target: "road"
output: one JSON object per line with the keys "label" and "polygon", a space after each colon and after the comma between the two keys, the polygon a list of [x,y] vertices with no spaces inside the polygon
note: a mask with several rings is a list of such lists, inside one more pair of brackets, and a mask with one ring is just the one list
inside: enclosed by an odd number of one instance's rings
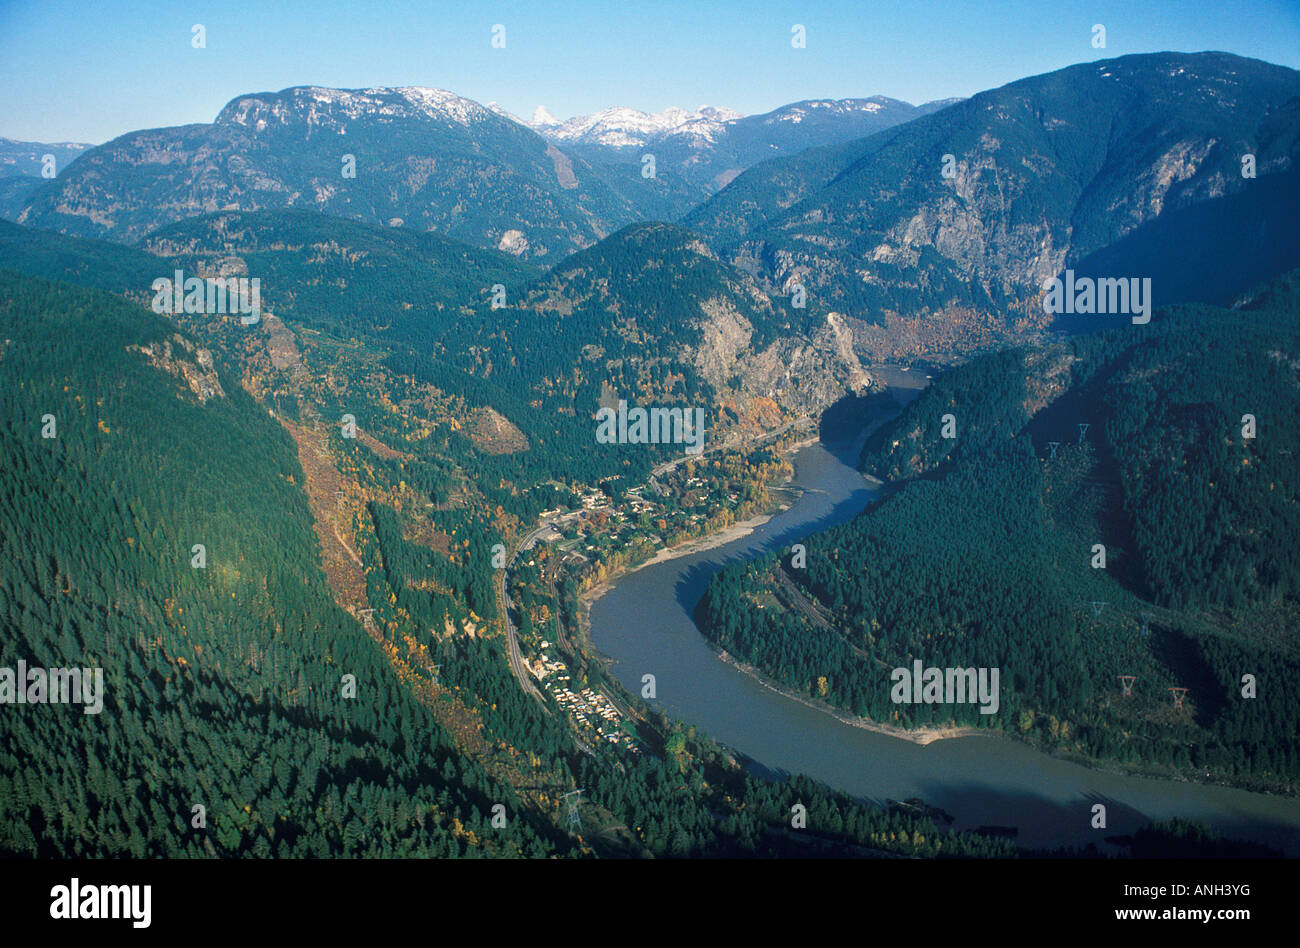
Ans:
{"label": "road", "polygon": [[533,683],[531,677],[524,664],[518,643],[517,630],[510,616],[511,603],[508,593],[508,581],[507,570],[503,570],[502,582],[500,588],[507,635],[507,653],[511,669],[524,691],[541,702],[543,696]]}
{"label": "road", "polygon": [[507,635],[507,653],[511,669],[524,691],[539,701],[543,701],[543,696],[533,683],[532,677],[525,666],[519,646],[517,630],[510,615],[512,604],[508,591],[509,572],[520,552],[530,548],[543,536],[552,531],[553,527],[548,521],[541,524],[522,539],[517,545],[506,567],[502,570],[499,592]]}
{"label": "road", "polygon": [[[543,696],[533,683],[532,677],[525,666],[519,646],[517,630],[510,616],[511,602],[508,591],[509,573],[520,553],[532,549],[541,538],[553,533],[559,535],[554,523],[565,520],[566,516],[554,516],[542,521],[518,542],[502,574],[501,581],[498,588],[507,635],[507,655],[512,672],[526,692],[541,701]],[[686,455],[659,464],[652,471],[647,482],[656,495],[663,492],[656,478],[686,461],[697,459],[702,455]],[[790,421],[750,442],[744,447],[753,448],[765,441],[777,438],[793,426],[808,424],[808,419],[801,418]],[[735,446],[718,445],[702,453],[707,454],[721,450],[734,450]]]}

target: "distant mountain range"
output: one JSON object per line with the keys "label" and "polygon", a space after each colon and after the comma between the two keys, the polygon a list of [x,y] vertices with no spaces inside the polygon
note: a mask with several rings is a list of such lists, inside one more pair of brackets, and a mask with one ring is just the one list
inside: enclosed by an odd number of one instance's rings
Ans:
{"label": "distant mountain range", "polygon": [[944,108],[960,99],[946,99],[917,106],[881,95],[868,98],[802,100],[760,115],[746,116],[731,110],[702,106],[693,113],[676,107],[654,115],[627,108],[610,109],[560,122],[541,108],[527,124],[544,137],[610,173],[616,180],[639,178],[647,154],[654,157],[656,178],[665,203],[652,209],[660,216],[674,219],[725,186],[745,169],[770,158],[794,154],[807,148],[837,144],[861,138]]}
{"label": "distant mountain range", "polygon": [[[297,88],[237,96],[208,124],[136,131],[91,149],[11,142],[14,172],[0,183],[0,423],[0,615],[9,654],[105,671],[107,714],[7,714],[1,737],[0,816],[0,853],[38,856],[566,856],[1011,855],[1008,838],[944,831],[922,803],[867,808],[801,776],[772,783],[748,776],[732,751],[620,689],[588,648],[581,591],[681,540],[765,511],[790,468],[761,432],[796,439],[801,422],[883,408],[876,363],[890,358],[960,361],[865,439],[859,469],[891,482],[859,515],[776,550],[727,565],[709,581],[698,619],[717,644],[790,690],[884,723],[994,725],[1059,753],[1293,793],[1298,775],[1297,589],[1300,285],[1300,263],[1300,72],[1226,54],[1165,54],[1090,62],[955,101],[912,106],[892,99],[808,100],[756,117],[708,107],[651,114],[620,108],[562,122],[541,109],[528,121],[442,90]],[[1061,272],[1151,279],[1157,306],[1151,324],[1069,336],[1042,309],[1042,282]],[[1001,670],[1004,710],[899,708],[884,685],[889,667],[925,661]],[[627,439],[605,451],[596,412],[618,404],[704,413],[705,444],[744,450],[687,457],[683,438]],[[617,744],[571,728],[578,689],[618,704]],[[245,324],[205,280],[258,279],[260,318]],[[151,310],[179,269],[197,298],[178,313]],[[544,700],[530,698],[515,648],[534,666]],[[1140,694],[1115,702],[1117,675],[1141,675]],[[1260,701],[1237,701],[1245,672],[1259,677]],[[1170,706],[1167,687],[1191,688],[1187,714]],[[52,152],[58,177],[40,178],[39,157]],[[790,832],[795,804],[810,817],[805,831]],[[565,539],[534,545],[545,522]]]}
{"label": "distant mountain range", "polygon": [[623,108],[560,121],[541,107],[529,121],[444,91],[418,88],[349,90],[302,87],[237,97],[211,123],[134,132],[84,152],[52,182],[25,178],[0,190],[0,211],[26,225],[132,244],[179,220],[220,211],[304,209],[375,225],[430,231],[549,267],[634,223],[672,219],[698,233],[722,260],[747,272],[770,298],[806,292],[815,310],[843,314],[857,350],[869,359],[959,358],[972,351],[1037,336],[1054,324],[1041,305],[1042,283],[1068,267],[1085,276],[1151,276],[1155,305],[1200,300],[1227,304],[1246,287],[1300,264],[1300,238],[1293,224],[1300,206],[1300,71],[1221,53],[1161,53],[1082,64],[961,99],[914,105],[882,97],[797,102],[757,117],[706,106],[651,114]]}
{"label": "distant mountain range", "polygon": [[[1194,299],[1226,302],[1249,285],[1300,263],[1295,221],[1300,199],[1300,71],[1221,53],[1163,53],[1088,63],[1012,83],[879,134],[758,164],[681,221],[707,238],[726,258],[755,274],[777,293],[800,284],[830,307],[884,328],[880,333],[864,325],[860,336],[878,356],[950,352],[1035,328],[1045,321],[1039,299],[1043,282],[1070,266],[1111,276],[1135,276],[1113,268],[1141,262],[1159,305]],[[1105,256],[1106,248],[1128,241],[1123,259]],[[1244,158],[1250,155],[1257,179],[1243,177]]]}
{"label": "distant mountain range", "polygon": [[693,111],[672,107],[660,113],[646,113],[632,108],[611,108],[589,115],[577,116],[561,122],[541,105],[527,123],[504,111],[500,113],[529,126],[549,139],[573,145],[602,146],[615,149],[652,147],[662,142],[680,142],[700,148],[728,143],[733,149],[764,146],[773,153],[754,154],[755,161],[789,149],[797,150],[864,136],[962,100],[956,98],[940,100],[917,106],[881,95],[868,98],[799,101],[760,115],[746,116],[733,110],[704,105]]}
{"label": "distant mountain range", "polygon": [[59,143],[43,143],[18,141],[0,137],[0,178],[19,177],[41,178],[46,154],[54,157],[54,169],[57,174],[79,155],[94,146],[86,143],[65,142]]}
{"label": "distant mountain range", "polygon": [[[135,131],[92,150],[55,183],[43,188],[25,187],[3,204],[10,219],[71,234],[132,242],[167,223],[210,211],[306,208],[376,224],[431,230],[527,258],[554,261],[638,220],[676,218],[756,161],[807,146],[848,140],[926,113],[905,103],[884,99],[797,103],[767,115],[744,118],[726,109],[672,110],[656,116],[619,108],[558,124],[543,111],[531,125],[501,110],[440,90],[416,88],[350,90],[298,87],[236,98],[210,124]],[[655,151],[654,174],[643,173],[642,148]]]}
{"label": "distant mountain range", "polygon": [[55,176],[82,153],[95,146],[83,143],[37,143],[0,138],[0,218],[13,220],[21,210],[29,195],[45,181],[46,157],[54,159],[48,167]]}
{"label": "distant mountain range", "polygon": [[606,109],[590,115],[574,117],[560,123],[545,107],[538,107],[528,125],[548,138],[563,142],[614,147],[642,147],[662,137],[670,135],[712,143],[727,124],[743,118],[742,114],[733,110],[702,106],[694,112],[679,108],[670,108],[660,113],[647,113],[624,107]]}

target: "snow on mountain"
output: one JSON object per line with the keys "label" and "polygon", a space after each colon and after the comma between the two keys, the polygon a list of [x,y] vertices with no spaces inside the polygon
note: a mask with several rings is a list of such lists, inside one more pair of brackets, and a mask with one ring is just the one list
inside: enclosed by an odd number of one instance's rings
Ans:
{"label": "snow on mountain", "polygon": [[547,127],[559,125],[560,121],[547,109],[543,106],[539,105],[534,112],[530,124],[535,127]]}
{"label": "snow on mountain", "polygon": [[813,113],[820,115],[843,115],[856,112],[877,113],[892,105],[907,105],[884,96],[875,96],[868,98],[857,98],[834,100],[809,100],[791,104],[773,111],[765,117],[765,125],[777,122],[801,123]]}
{"label": "snow on mountain", "polygon": [[526,127],[530,127],[528,122],[501,106],[496,101],[491,101],[486,104],[486,108],[494,113],[515,123]]}
{"label": "snow on mountain", "polygon": [[543,107],[539,107],[530,124],[533,128],[548,137],[564,142],[622,147],[642,146],[655,138],[668,134],[685,136],[711,142],[725,124],[742,117],[740,113],[730,109],[702,106],[694,111],[671,107],[659,113],[649,113],[626,107],[609,108],[587,116],[579,116],[560,122]]}
{"label": "snow on mountain", "polygon": [[419,87],[379,88],[348,90],[307,86],[289,88],[278,93],[241,96],[230,102],[217,117],[216,124],[238,124],[261,128],[274,123],[283,124],[304,117],[309,125],[333,126],[345,119],[355,119],[363,115],[378,115],[400,118],[420,117],[447,120],[466,125],[492,114],[488,107],[445,90]]}

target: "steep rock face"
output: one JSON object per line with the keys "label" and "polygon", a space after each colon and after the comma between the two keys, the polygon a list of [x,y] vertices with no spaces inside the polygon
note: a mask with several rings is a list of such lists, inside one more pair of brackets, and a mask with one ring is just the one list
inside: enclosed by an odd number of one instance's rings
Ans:
{"label": "steep rock face", "polygon": [[714,298],[700,303],[702,318],[698,325],[700,341],[696,346],[684,346],[682,355],[716,391],[725,392],[730,388],[746,399],[768,399],[792,413],[815,415],[848,392],[859,393],[870,388],[874,382],[853,352],[851,337],[839,314],[828,313],[823,324],[809,333],[779,337],[762,349],[750,347],[754,336],[750,322],[725,300]]}
{"label": "steep rock face", "polygon": [[215,370],[211,352],[205,348],[198,348],[181,334],[174,334],[171,340],[164,340],[144,346],[134,345],[126,347],[130,351],[142,353],[153,367],[177,378],[182,379],[201,404],[213,398],[224,398],[225,394]]}
{"label": "steep rock face", "polygon": [[704,377],[716,388],[724,387],[731,368],[739,356],[747,351],[753,334],[751,325],[728,299],[712,296],[699,304],[703,319],[699,324],[700,341],[695,350],[693,362]]}
{"label": "steep rock face", "polygon": [[769,295],[742,272],[721,261],[698,236],[671,224],[643,224],[630,227],[562,262],[524,291],[519,302],[494,312],[492,321],[466,321],[458,335],[448,339],[445,358],[513,391],[527,392],[530,403],[580,415],[600,404],[690,405],[705,407],[711,430],[725,438],[728,425],[748,435],[782,423],[793,415],[815,414],[850,391],[859,391],[874,384],[852,351],[847,325],[835,314],[794,307],[790,300]]}
{"label": "steep rock face", "polygon": [[[1252,249],[1239,256],[1277,256],[1273,222],[1288,215],[1294,200],[1241,203],[1253,193],[1272,188],[1296,168],[1300,72],[1219,53],[1134,56],[1077,66],[1010,84],[865,139],[755,166],[682,221],[707,236],[723,257],[773,288],[800,282],[824,306],[878,326],[922,316],[997,316],[1004,324],[996,334],[1010,340],[1038,327],[1033,315],[1044,281],[1122,241],[1142,241],[1138,258],[1162,277],[1153,288],[1156,306],[1203,293],[1195,278],[1208,260],[1183,260],[1171,235],[1151,228],[1170,215],[1203,211],[1221,224],[1247,221],[1264,226],[1237,229]],[[1221,297],[1267,275],[1233,261],[1224,276]],[[1259,180],[1242,177],[1244,155],[1254,156]],[[974,348],[974,337],[957,348]]]}
{"label": "steep rock face", "polygon": [[433,230],[482,246],[508,245],[524,256],[557,258],[591,244],[637,216],[632,203],[615,192],[586,162],[567,155],[527,128],[479,104],[439,89],[340,90],[303,87],[236,98],[210,124],[137,131],[86,152],[51,187],[35,191],[19,216],[20,222],[80,236],[105,236],[129,243],[168,223],[213,211],[306,208],[372,223]]}

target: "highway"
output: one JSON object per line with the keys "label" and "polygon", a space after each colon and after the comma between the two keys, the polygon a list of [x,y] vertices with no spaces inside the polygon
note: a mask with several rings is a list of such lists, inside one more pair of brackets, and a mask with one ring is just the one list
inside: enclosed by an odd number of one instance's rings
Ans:
{"label": "highway", "polygon": [[507,635],[507,653],[511,669],[524,691],[539,701],[543,701],[543,696],[533,683],[532,677],[525,666],[519,646],[517,630],[510,615],[510,611],[513,606],[508,593],[509,572],[520,552],[532,548],[539,538],[552,531],[550,522],[544,522],[521,540],[514,550],[508,563],[501,573],[499,592]]}

